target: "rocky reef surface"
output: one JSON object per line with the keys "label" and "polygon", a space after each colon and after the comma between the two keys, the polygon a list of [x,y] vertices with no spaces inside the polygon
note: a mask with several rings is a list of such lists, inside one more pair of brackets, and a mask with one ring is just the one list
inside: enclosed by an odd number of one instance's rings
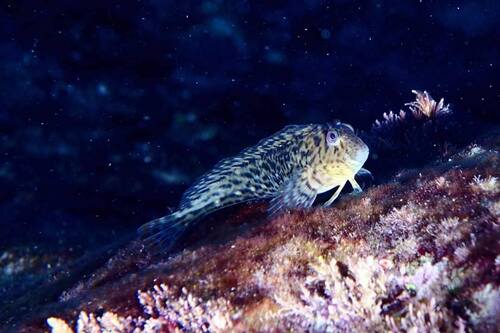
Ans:
{"label": "rocky reef surface", "polygon": [[[468,140],[467,145],[451,144],[446,131],[458,131],[464,123],[457,123],[443,102],[435,102],[427,93],[415,92],[417,97],[406,112],[386,113],[370,132],[361,133],[369,143],[376,158],[370,161],[377,182],[359,195],[344,194],[331,208],[316,207],[305,211],[291,211],[272,219],[266,217],[266,204],[248,204],[215,214],[192,229],[178,245],[177,251],[168,256],[151,257],[138,241],[125,239],[81,258],[68,260],[71,264],[52,274],[48,280],[35,281],[30,291],[6,305],[3,320],[12,331],[65,333],[70,332],[270,332],[293,331],[322,332],[437,332],[499,332],[500,326],[500,133],[493,128],[472,138],[465,132],[455,136],[457,141]],[[16,273],[39,269],[38,260],[46,264],[65,260],[57,255],[20,263],[15,252],[0,257],[0,268],[15,275],[17,267],[29,267]]]}

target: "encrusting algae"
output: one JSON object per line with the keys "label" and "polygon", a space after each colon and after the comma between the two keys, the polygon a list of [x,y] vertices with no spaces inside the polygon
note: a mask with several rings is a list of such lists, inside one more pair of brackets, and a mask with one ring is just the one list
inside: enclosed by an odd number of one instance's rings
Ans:
{"label": "encrusting algae", "polygon": [[337,188],[325,205],[330,205],[340,194],[345,184],[349,182],[355,192],[363,191],[354,178],[357,173],[370,173],[362,167],[368,157],[369,150],[366,144],[356,135],[352,126],[338,122],[334,124],[320,125],[294,125],[288,126],[254,146],[244,150],[236,156],[222,160],[211,170],[199,178],[183,195],[178,210],[170,215],[154,220],[142,226],[139,231],[145,242],[153,251],[168,251],[189,224],[210,213],[226,207],[245,202],[270,199],[269,214],[274,215],[286,209],[301,208],[310,208],[318,194]]}

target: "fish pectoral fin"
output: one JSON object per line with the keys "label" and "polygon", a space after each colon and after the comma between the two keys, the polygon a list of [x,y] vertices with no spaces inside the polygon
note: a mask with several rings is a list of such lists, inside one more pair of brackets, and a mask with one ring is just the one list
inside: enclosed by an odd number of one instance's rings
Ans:
{"label": "fish pectoral fin", "polygon": [[[323,206],[326,207],[330,206],[338,197],[339,196],[347,181],[344,182],[339,184],[338,187],[329,200],[324,203]],[[354,190],[350,193],[353,194],[357,194],[362,192],[362,188],[359,185],[354,179],[354,176],[353,178],[348,180]]]}
{"label": "fish pectoral fin", "polygon": [[286,183],[284,183],[279,192],[270,202],[268,212],[270,216],[276,215],[285,209],[296,208],[307,208],[311,207],[317,195],[316,191],[310,187],[306,178],[301,176],[300,174],[296,174],[289,179]]}
{"label": "fish pectoral fin", "polygon": [[364,168],[361,168],[356,174],[356,176],[360,176],[363,177],[367,176],[370,177],[373,181],[374,179],[373,174],[368,170]]}
{"label": "fish pectoral fin", "polygon": [[340,184],[339,185],[337,189],[334,193],[330,198],[330,199],[323,204],[324,207],[328,207],[329,206],[337,199],[340,194],[342,190],[345,185],[345,182]]}
{"label": "fish pectoral fin", "polygon": [[356,181],[353,176],[353,178],[351,179],[349,179],[349,181],[353,189],[352,194],[357,194],[362,192],[363,191],[359,184]]}

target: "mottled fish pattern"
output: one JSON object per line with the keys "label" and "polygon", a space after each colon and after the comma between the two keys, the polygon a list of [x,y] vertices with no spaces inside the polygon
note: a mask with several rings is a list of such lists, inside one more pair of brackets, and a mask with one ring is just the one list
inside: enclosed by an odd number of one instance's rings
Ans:
{"label": "mottled fish pattern", "polygon": [[269,212],[272,216],[286,209],[310,207],[318,194],[338,187],[332,196],[324,205],[330,205],[338,196],[346,183],[350,182],[355,191],[362,191],[353,177],[359,172],[368,172],[362,167],[368,156],[369,150],[365,143],[357,136],[351,126],[343,123],[321,125],[317,124],[288,126],[271,136],[244,150],[234,157],[223,159],[209,171],[196,180],[193,184],[183,195],[177,211],[164,217],[152,221],[140,227],[139,232],[148,248],[158,251],[168,251],[189,224],[214,211],[239,203],[270,199]]}

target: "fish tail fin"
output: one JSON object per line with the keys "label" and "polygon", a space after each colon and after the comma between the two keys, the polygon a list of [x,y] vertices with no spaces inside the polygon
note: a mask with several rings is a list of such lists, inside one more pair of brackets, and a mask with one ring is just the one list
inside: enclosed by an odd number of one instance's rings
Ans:
{"label": "fish tail fin", "polygon": [[154,254],[166,253],[170,252],[186,228],[187,222],[183,215],[180,215],[177,211],[175,213],[153,220],[139,227],[138,233],[149,253]]}

